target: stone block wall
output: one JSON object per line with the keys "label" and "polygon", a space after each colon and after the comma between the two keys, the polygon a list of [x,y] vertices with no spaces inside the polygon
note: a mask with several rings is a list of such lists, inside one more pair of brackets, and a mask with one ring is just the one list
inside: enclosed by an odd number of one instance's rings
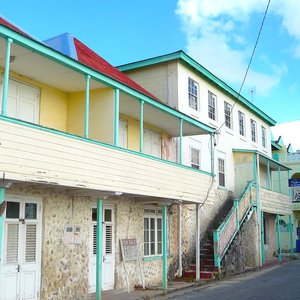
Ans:
{"label": "stone block wall", "polygon": [[278,248],[277,241],[276,219],[276,215],[270,214],[265,213],[264,216],[265,220],[265,224],[266,242],[264,249],[265,249],[265,261],[273,259],[276,257]]}

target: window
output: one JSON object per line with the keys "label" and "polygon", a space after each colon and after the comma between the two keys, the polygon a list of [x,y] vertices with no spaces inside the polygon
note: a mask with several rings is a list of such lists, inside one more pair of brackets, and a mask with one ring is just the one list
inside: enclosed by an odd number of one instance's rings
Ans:
{"label": "window", "polygon": [[125,148],[127,148],[127,121],[125,120],[120,119],[119,122],[119,146]]}
{"label": "window", "polygon": [[188,80],[188,87],[189,103],[189,107],[196,110],[199,110],[198,99],[198,83],[197,83],[193,80],[190,77]]}
{"label": "window", "polygon": [[144,256],[151,256],[162,255],[162,212],[161,210],[153,209],[145,209],[144,212]]}
{"label": "window", "polygon": [[225,126],[231,129],[232,128],[231,111],[232,107],[229,103],[225,102],[224,103],[224,110],[225,122]]}
{"label": "window", "polygon": [[150,155],[155,156],[161,158],[161,134],[157,132],[153,131],[149,129],[144,129],[144,142],[143,140],[144,148],[144,153]]}
{"label": "window", "polygon": [[218,170],[219,182],[219,186],[225,187],[225,160],[220,158],[218,160]]}
{"label": "window", "polygon": [[256,132],[256,123],[255,121],[251,119],[251,139],[254,143],[255,142],[257,141]]}
{"label": "window", "polygon": [[262,145],[265,149],[266,147],[266,128],[263,126],[261,127],[262,131]]}
{"label": "window", "polygon": [[240,135],[245,136],[245,117],[244,113],[243,113],[239,111],[238,113],[239,121],[239,131]]}
{"label": "window", "polygon": [[191,167],[196,169],[200,169],[200,150],[193,147],[191,147],[190,150],[191,166]]}
{"label": "window", "polygon": [[216,95],[212,93],[209,90],[208,93],[208,117],[213,120],[216,120],[216,103],[217,99]]}

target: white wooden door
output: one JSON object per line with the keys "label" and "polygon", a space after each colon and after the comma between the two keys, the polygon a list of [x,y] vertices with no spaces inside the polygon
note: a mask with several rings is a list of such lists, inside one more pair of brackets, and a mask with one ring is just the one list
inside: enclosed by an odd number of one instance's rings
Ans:
{"label": "white wooden door", "polygon": [[[102,252],[102,290],[112,290],[114,287],[115,257],[114,230],[114,210],[112,206],[103,206],[103,229]],[[91,293],[96,291],[96,262],[97,230],[97,209],[92,207],[92,215],[91,238],[91,247],[89,263],[89,292]]]}
{"label": "white wooden door", "polygon": [[40,289],[40,279],[41,227],[41,205],[39,200],[34,200],[29,198],[23,199],[15,197],[6,197],[7,205],[5,215],[3,230],[3,248],[0,283],[0,292],[1,300],[24,300],[39,299]]}

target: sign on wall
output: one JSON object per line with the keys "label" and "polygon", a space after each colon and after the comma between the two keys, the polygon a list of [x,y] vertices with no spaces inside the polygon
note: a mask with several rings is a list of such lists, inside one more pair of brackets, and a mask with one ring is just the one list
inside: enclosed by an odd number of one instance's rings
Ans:
{"label": "sign on wall", "polygon": [[129,239],[120,239],[120,243],[121,247],[122,257],[123,261],[127,261],[138,260],[138,248],[136,238],[133,238]]}

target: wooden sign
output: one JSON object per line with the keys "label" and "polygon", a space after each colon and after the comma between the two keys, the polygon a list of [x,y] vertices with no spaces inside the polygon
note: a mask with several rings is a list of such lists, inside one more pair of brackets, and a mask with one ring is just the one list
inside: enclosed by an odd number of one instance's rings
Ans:
{"label": "wooden sign", "polygon": [[136,238],[132,238],[130,239],[120,239],[120,243],[121,247],[122,257],[123,261],[127,261],[138,260],[138,247],[137,243]]}

